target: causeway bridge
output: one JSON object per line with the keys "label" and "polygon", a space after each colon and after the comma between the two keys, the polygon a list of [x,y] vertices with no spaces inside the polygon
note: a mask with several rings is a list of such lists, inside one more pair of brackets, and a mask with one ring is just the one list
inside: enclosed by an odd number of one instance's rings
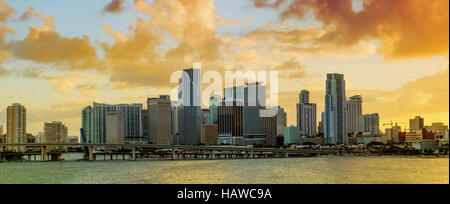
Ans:
{"label": "causeway bridge", "polygon": [[[198,146],[176,145],[163,145],[141,144],[0,144],[0,160],[6,160],[7,156],[15,155],[28,156],[29,161],[33,155],[36,161],[36,155],[40,155],[41,161],[48,161],[51,155],[53,161],[58,159],[64,151],[49,151],[50,149],[85,148],[85,160],[93,161],[103,156],[105,161],[108,156],[112,161],[114,156],[118,158],[119,154],[124,161],[126,157],[131,160],[137,160],[140,158],[148,158],[149,155],[157,155],[167,159],[175,160],[196,159],[243,159],[266,158],[308,157],[322,155],[337,155],[342,151],[336,150],[308,150],[290,149],[268,148],[254,148],[242,146]],[[34,151],[30,151],[19,153],[5,150],[14,148],[17,147],[25,147],[28,149],[34,149]],[[101,149],[106,151],[95,152],[95,149]],[[152,153],[142,153],[150,149]]]}

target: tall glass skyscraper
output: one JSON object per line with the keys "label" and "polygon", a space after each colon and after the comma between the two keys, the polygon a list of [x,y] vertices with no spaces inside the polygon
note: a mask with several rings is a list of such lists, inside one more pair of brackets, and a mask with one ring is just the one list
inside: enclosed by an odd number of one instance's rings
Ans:
{"label": "tall glass skyscraper", "polygon": [[185,69],[180,81],[178,97],[181,103],[180,106],[178,118],[179,132],[178,144],[183,145],[197,145],[201,143],[201,131],[200,127],[201,121],[201,83],[200,79],[201,75],[201,69],[191,68],[193,69]]}
{"label": "tall glass skyscraper", "polygon": [[326,88],[325,105],[325,110],[322,114],[324,125],[324,144],[348,144],[348,138],[346,120],[346,90],[344,76],[343,74],[327,74]]}

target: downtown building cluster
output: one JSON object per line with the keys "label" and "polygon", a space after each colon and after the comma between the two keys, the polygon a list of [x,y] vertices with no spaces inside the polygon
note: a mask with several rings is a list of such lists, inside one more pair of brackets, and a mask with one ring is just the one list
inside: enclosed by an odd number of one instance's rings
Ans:
{"label": "downtown building cluster", "polygon": [[[287,115],[282,107],[268,107],[266,103],[266,85],[256,81],[233,87],[228,87],[223,90],[223,96],[215,95],[209,99],[209,109],[201,109],[201,69],[185,69],[179,81],[178,92],[178,100],[171,100],[170,96],[161,96],[147,99],[145,108],[142,104],[120,104],[116,105],[95,103],[81,110],[81,130],[85,134],[80,143],[103,144],[147,144],[170,145],[212,145],[259,146],[267,147],[297,145],[348,145],[376,143],[405,143],[418,145],[438,143],[443,144],[448,144],[448,127],[441,123],[434,123],[430,126],[424,126],[424,119],[419,116],[410,120],[409,129],[402,129],[398,124],[390,123],[382,126],[391,126],[381,133],[379,113],[363,114],[363,97],[358,95],[347,98],[344,74],[327,74],[324,111],[319,122],[317,116],[317,105],[310,100],[310,93],[307,89],[300,92],[296,106],[297,126],[287,126]],[[80,142],[77,136],[68,137],[67,126],[57,121],[44,124],[43,131],[35,135],[27,134],[26,125],[26,108],[20,104],[13,104],[7,108],[7,133],[3,134],[4,128],[0,125],[0,143],[16,144],[31,143],[60,144]],[[25,147],[2,149],[2,151],[26,151]]]}

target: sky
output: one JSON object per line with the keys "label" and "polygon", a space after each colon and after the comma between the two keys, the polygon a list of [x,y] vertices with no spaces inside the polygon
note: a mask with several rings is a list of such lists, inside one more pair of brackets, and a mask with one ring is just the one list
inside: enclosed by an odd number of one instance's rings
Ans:
{"label": "sky", "polygon": [[[61,121],[69,127],[69,135],[79,135],[82,108],[96,102],[116,104],[129,103],[145,103],[146,98],[169,93],[177,85],[169,83],[172,72],[191,67],[193,63],[202,62],[202,73],[209,71],[279,71],[279,103],[287,112],[289,125],[296,125],[296,105],[299,93],[303,88],[311,91],[311,102],[318,104],[318,119],[324,107],[325,82],[327,73],[345,73],[347,96],[363,95],[363,113],[380,113],[381,129],[389,127],[383,125],[394,121],[406,129],[409,119],[419,115],[425,118],[425,123],[440,122],[449,124],[449,2],[442,0],[186,0],[69,0],[62,1],[45,0],[0,0],[0,124],[6,125],[6,106],[19,102],[27,108],[27,132],[34,134],[43,131],[44,122]],[[210,84],[204,82],[203,89]]]}

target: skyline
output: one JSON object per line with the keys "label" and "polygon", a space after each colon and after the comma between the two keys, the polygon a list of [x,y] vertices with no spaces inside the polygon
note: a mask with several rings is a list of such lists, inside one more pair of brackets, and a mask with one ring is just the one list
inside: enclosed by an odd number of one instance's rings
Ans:
{"label": "skyline", "polygon": [[[421,8],[406,1],[396,1],[389,6],[400,11],[399,15],[387,13],[382,16],[375,15],[374,4],[386,9],[387,4],[377,1],[364,7],[356,1],[344,0],[337,4],[325,0],[334,10],[326,17],[322,11],[326,9],[307,1],[281,1],[247,1],[200,0],[181,3],[177,0],[153,1],[115,1],[123,4],[108,4],[112,1],[77,1],[53,2],[44,0],[32,1],[22,1],[0,0],[0,108],[0,124],[6,125],[6,107],[18,102],[25,106],[29,115],[28,130],[34,134],[42,131],[44,122],[61,121],[69,127],[69,135],[77,135],[81,125],[80,110],[94,101],[113,104],[145,103],[148,97],[167,94],[171,89],[168,76],[175,70],[187,69],[194,62],[203,62],[205,70],[280,70],[280,104],[288,114],[288,126],[296,123],[296,107],[298,93],[305,88],[311,91],[311,103],[317,103],[317,113],[321,114],[324,108],[325,84],[325,73],[345,73],[347,84],[347,97],[363,95],[363,114],[380,113],[380,126],[391,121],[405,124],[417,115],[424,117],[426,125],[436,122],[449,123],[448,18],[448,2],[415,0],[422,3]],[[384,35],[368,27],[379,24],[387,32],[397,28],[395,35]],[[309,13],[304,16],[288,8],[300,2]],[[167,19],[151,7],[168,9]],[[361,15],[369,26],[365,27],[354,16]],[[356,36],[342,35],[348,32],[347,27],[358,30],[350,33]],[[406,19],[417,14],[413,20],[402,23],[402,19]],[[324,33],[331,26],[336,28],[335,32]],[[386,50],[388,42],[399,46],[391,46],[393,50]],[[75,47],[72,51],[63,50],[68,45]],[[328,40],[334,37],[340,42]],[[353,6],[354,11],[347,10]]]}

